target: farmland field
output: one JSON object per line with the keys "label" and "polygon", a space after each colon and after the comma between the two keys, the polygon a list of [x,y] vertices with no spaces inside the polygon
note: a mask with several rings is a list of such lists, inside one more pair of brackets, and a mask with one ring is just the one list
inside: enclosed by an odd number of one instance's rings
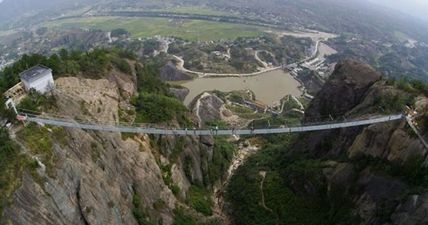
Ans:
{"label": "farmland field", "polygon": [[[224,16],[228,16],[239,15],[239,13],[234,13],[222,11],[219,11],[214,9],[203,7],[192,7],[189,6],[185,7],[173,7],[165,9],[159,10],[158,11],[163,11],[167,12],[180,13],[198,14],[205,15]],[[156,11],[157,10],[150,10],[152,11]]]}
{"label": "farmland field", "polygon": [[156,35],[167,36],[174,36],[189,40],[201,40],[205,41],[209,40],[230,39],[234,39],[238,37],[250,37],[262,35],[265,28],[256,26],[217,22],[197,20],[182,20],[162,18],[140,17],[131,18],[129,17],[84,17],[80,18],[75,18],[51,21],[44,24],[44,26],[55,28],[77,28],[100,29],[105,31],[109,31],[118,28],[125,28],[134,38],[145,37],[151,37]]}

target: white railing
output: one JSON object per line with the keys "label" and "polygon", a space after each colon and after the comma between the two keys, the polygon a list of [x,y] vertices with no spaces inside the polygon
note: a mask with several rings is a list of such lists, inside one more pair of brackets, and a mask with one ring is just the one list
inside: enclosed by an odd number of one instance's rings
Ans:
{"label": "white railing", "polygon": [[133,133],[153,134],[172,135],[195,135],[199,136],[208,135],[248,135],[269,134],[290,133],[294,133],[314,131],[326,130],[361,126],[392,121],[401,120],[405,118],[403,114],[383,116],[374,117],[366,119],[355,119],[343,122],[330,122],[330,123],[306,125],[291,127],[282,126],[278,128],[246,129],[212,129],[180,128],[154,128],[149,125],[145,126],[132,126],[108,124],[99,124],[87,122],[79,122],[74,120],[57,118],[51,118],[34,115],[25,114],[21,114],[25,121],[56,126],[102,131],[112,132]]}

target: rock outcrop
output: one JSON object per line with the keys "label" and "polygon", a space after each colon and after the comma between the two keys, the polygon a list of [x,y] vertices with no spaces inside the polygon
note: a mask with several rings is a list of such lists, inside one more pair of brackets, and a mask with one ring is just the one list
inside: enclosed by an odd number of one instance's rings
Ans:
{"label": "rock outcrop", "polygon": [[186,97],[190,92],[190,90],[186,88],[170,88],[169,90],[172,94],[183,102],[184,102],[184,101]]}
{"label": "rock outcrop", "polygon": [[[410,129],[404,120],[402,121],[379,124],[362,127],[342,129],[304,134],[294,146],[292,151],[303,153],[310,157],[321,158],[329,161],[323,170],[328,186],[328,192],[339,189],[354,203],[353,214],[362,220],[359,224],[385,224],[385,217],[392,224],[426,224],[428,216],[422,216],[428,209],[426,202],[428,191],[420,190],[417,195],[407,195],[407,191],[410,187],[409,181],[397,175],[392,175],[387,173],[399,173],[391,167],[401,168],[411,163],[417,164],[416,159],[421,159],[426,162],[427,153],[419,139],[409,131]],[[306,121],[314,121],[325,120],[326,116],[336,119],[357,118],[362,118],[381,113],[383,109],[378,108],[377,102],[381,99],[394,95],[404,96],[408,94],[386,83],[378,73],[368,66],[351,60],[347,60],[338,64],[332,76],[311,103],[306,112]],[[425,97],[418,97],[419,105],[423,104]],[[381,172],[384,168],[388,172]],[[329,193],[326,195],[333,195],[336,193]]]}
{"label": "rock outcrop", "polygon": [[428,219],[427,215],[428,209],[428,194],[426,193],[422,195],[411,195],[403,202],[397,207],[395,211],[391,217],[394,222],[394,225],[409,225],[428,224]]}
{"label": "rock outcrop", "polygon": [[222,113],[223,109],[224,101],[214,94],[208,92],[204,92],[204,93],[197,97],[190,105],[194,114],[195,114],[198,120],[200,126],[204,125],[208,122],[218,121],[222,119]]}
{"label": "rock outcrop", "polygon": [[177,69],[175,65],[171,62],[168,62],[167,64],[160,69],[160,79],[166,81],[174,81],[189,80],[193,78]]}
{"label": "rock outcrop", "polygon": [[[4,209],[0,224],[31,225],[43,224],[62,225],[78,224],[85,225],[103,225],[138,224],[132,212],[136,206],[144,213],[147,220],[159,222],[166,225],[172,224],[174,215],[173,211],[178,203],[177,198],[184,199],[190,185],[196,183],[203,184],[212,155],[213,146],[211,137],[204,137],[203,141],[197,138],[185,137],[167,137],[161,136],[149,137],[145,135],[126,137],[118,133],[97,132],[77,129],[65,129],[66,134],[65,141],[53,140],[53,162],[52,173],[41,172],[36,176],[27,172],[23,178],[21,187],[13,194],[10,204]],[[128,101],[127,96],[132,96],[133,92],[124,96],[122,92],[131,92],[135,89],[130,80],[116,79],[101,79],[97,80],[70,77],[56,79],[57,88],[53,94],[56,101],[56,114],[75,119],[103,122],[119,121],[119,106],[121,101]],[[173,194],[170,183],[164,180],[166,173],[172,173],[172,180],[179,188],[179,193]],[[141,200],[138,206],[132,200],[137,197]],[[170,167],[169,171],[162,168]]]}
{"label": "rock outcrop", "polygon": [[331,116],[334,118],[343,115],[350,110],[360,104],[367,91],[375,82],[380,80],[381,75],[368,65],[352,60],[345,60],[337,65],[329,80],[323,87],[316,97],[311,103],[306,112],[306,120],[315,121],[322,119],[327,116]]}

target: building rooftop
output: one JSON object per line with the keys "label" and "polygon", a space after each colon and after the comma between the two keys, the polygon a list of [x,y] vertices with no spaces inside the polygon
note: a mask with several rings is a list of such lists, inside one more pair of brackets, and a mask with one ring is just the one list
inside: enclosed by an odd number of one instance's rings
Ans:
{"label": "building rooftop", "polygon": [[28,82],[34,81],[46,75],[52,71],[51,69],[42,65],[38,65],[33,67],[19,74],[19,77],[22,79],[20,80],[24,80]]}

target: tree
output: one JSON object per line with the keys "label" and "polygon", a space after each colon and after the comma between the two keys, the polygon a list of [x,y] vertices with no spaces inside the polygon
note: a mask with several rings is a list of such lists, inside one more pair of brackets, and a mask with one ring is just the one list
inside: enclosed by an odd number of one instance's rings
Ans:
{"label": "tree", "polygon": [[62,59],[64,60],[68,59],[68,51],[65,49],[61,49],[59,53],[59,54],[61,58]]}
{"label": "tree", "polygon": [[114,37],[118,37],[126,35],[126,36],[129,35],[129,32],[126,30],[122,28],[117,28],[119,29],[115,29],[111,31],[111,36]]}

